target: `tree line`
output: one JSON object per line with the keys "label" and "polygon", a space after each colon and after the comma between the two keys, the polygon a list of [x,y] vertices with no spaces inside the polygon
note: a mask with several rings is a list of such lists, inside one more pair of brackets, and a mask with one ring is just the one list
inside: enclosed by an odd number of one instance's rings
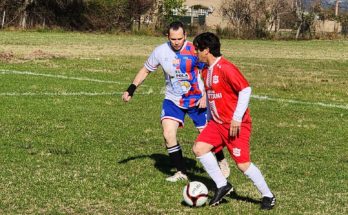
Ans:
{"label": "tree line", "polygon": [[89,31],[99,30],[104,31],[116,30],[125,31],[130,30],[134,20],[138,20],[141,15],[145,13],[154,6],[155,0],[1,0],[0,7],[1,27],[9,27],[32,28],[37,26],[50,27],[60,27],[65,29]]}
{"label": "tree line", "polygon": [[[37,27],[52,28],[61,28],[69,30],[90,31],[130,31],[135,28],[139,30],[142,25],[150,25],[157,30],[162,28],[179,16],[174,16],[173,11],[179,11],[183,16],[185,12],[183,5],[186,0],[0,0],[0,19],[2,28],[12,27],[23,28],[33,28]],[[348,17],[347,13],[337,14],[339,0],[336,0],[336,7],[324,7],[325,0],[222,0],[220,8],[216,8],[221,15],[229,21],[229,27],[225,29],[217,27],[217,32],[221,34],[229,34],[230,37],[249,38],[263,38],[268,36],[272,32],[276,32],[283,28],[293,30],[296,34],[296,38],[308,35],[311,37],[314,29],[313,25],[316,20],[335,20],[342,23],[342,33],[348,33]]]}
{"label": "tree line", "polygon": [[266,37],[271,33],[275,34],[281,30],[287,30],[293,32],[296,39],[300,37],[305,38],[313,38],[315,35],[315,24],[320,22],[329,21],[335,21],[334,34],[338,34],[338,25],[342,26],[341,32],[346,35],[348,32],[348,16],[347,12],[342,12],[338,15],[338,4],[342,1],[336,0],[333,6],[329,6],[329,1],[321,0],[224,0],[220,9],[223,16],[228,19],[232,30],[232,37],[247,38],[262,38]]}

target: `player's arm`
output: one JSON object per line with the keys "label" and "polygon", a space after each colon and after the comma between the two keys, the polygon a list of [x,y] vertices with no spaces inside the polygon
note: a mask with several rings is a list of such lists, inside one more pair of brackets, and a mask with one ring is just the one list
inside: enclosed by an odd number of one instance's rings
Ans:
{"label": "player's arm", "polygon": [[206,108],[207,106],[207,96],[204,90],[202,93],[202,95],[201,99],[199,99],[198,103],[198,107],[201,108]]}
{"label": "player's arm", "polygon": [[250,99],[251,93],[251,89],[250,87],[246,87],[238,93],[238,99],[236,108],[232,118],[230,129],[230,136],[234,137],[238,135],[240,131],[241,127],[241,123],[244,115],[248,107],[248,106]]}
{"label": "player's arm", "polygon": [[141,68],[135,77],[132,83],[128,88],[123,94],[122,96],[122,100],[125,102],[128,102],[132,97],[136,89],[141,85],[148,75],[149,75],[150,72],[145,66]]}
{"label": "player's arm", "polygon": [[198,85],[202,92],[202,97],[198,102],[198,107],[201,108],[207,108],[207,95],[205,91],[203,79],[202,81],[202,69],[204,66],[205,65],[201,63],[197,66],[198,70],[198,75],[199,73],[198,80]]}

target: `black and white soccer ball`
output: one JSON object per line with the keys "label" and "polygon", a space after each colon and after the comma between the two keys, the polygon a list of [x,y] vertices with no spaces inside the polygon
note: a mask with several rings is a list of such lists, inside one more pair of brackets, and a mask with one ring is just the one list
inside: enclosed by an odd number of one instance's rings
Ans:
{"label": "black and white soccer ball", "polygon": [[202,183],[197,181],[194,181],[189,183],[184,187],[183,192],[183,197],[186,204],[190,206],[197,207],[201,206],[205,204],[208,198],[208,190],[206,186]]}

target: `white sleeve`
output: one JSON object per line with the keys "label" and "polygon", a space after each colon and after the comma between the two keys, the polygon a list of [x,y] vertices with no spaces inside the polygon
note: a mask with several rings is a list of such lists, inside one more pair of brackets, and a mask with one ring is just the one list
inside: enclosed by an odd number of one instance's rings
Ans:
{"label": "white sleeve", "polygon": [[239,92],[238,96],[238,100],[237,104],[236,109],[233,115],[233,120],[240,122],[242,122],[242,119],[246,110],[247,110],[251,94],[251,88],[249,87],[247,87],[245,88]]}
{"label": "white sleeve", "polygon": [[199,70],[199,74],[198,83],[199,88],[202,92],[203,95],[205,91],[204,83],[202,77],[202,73],[201,75],[202,70]]}
{"label": "white sleeve", "polygon": [[206,93],[205,95],[207,98],[206,97],[207,107],[206,114],[207,122],[209,122],[212,118],[211,110],[210,109],[209,101]]}
{"label": "white sleeve", "polygon": [[158,67],[160,63],[157,56],[158,50],[158,48],[156,48],[151,54],[149,58],[147,60],[144,65],[148,71],[153,72],[153,71],[157,70]]}

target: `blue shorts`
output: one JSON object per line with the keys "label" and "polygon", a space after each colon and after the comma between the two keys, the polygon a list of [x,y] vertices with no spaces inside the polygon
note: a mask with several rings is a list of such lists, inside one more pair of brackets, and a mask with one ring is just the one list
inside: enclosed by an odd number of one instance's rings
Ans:
{"label": "blue shorts", "polygon": [[187,109],[181,108],[174,104],[172,101],[165,99],[163,102],[162,110],[161,115],[161,121],[164,119],[171,119],[175,121],[179,122],[179,126],[182,127],[184,126],[184,121],[186,113],[187,113],[192,120],[196,128],[204,128],[206,124],[207,120],[206,110],[204,107],[204,109],[196,107],[189,108]]}

